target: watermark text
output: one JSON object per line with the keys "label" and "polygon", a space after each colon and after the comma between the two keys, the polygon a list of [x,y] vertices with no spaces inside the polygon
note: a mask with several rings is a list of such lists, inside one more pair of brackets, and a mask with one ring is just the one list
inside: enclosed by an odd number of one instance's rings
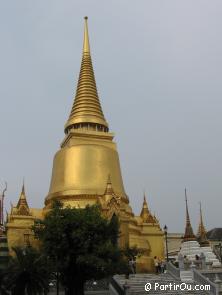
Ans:
{"label": "watermark text", "polygon": [[161,284],[161,283],[156,282],[154,283],[147,283],[145,286],[145,291],[149,292],[149,291],[153,290],[158,291],[196,291],[210,291],[211,287],[208,283],[208,285],[203,285],[183,283],[177,284],[179,283],[172,283],[170,282],[166,284],[166,283]]}

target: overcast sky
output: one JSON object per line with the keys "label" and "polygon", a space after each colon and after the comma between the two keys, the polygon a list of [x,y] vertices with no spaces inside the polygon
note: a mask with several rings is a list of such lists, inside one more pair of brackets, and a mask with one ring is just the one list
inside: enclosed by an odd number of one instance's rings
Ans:
{"label": "overcast sky", "polygon": [[170,232],[183,232],[185,220],[184,188],[187,187],[191,219],[195,232],[199,219],[199,201],[202,201],[206,228],[221,227],[222,185],[222,140],[221,136],[222,118],[222,0],[190,0],[172,1],[146,0],[134,1],[124,0],[102,1],[97,0],[73,1],[69,0],[7,1],[1,0],[0,5],[0,34],[1,38],[0,55],[0,136],[1,140],[0,165],[0,184],[2,189],[5,179],[8,183],[8,191],[6,197],[6,205],[17,202],[24,175],[29,205],[33,207],[42,207],[49,188],[53,157],[64,137],[63,128],[71,109],[80,67],[83,37],[83,17],[88,14],[91,49],[97,85],[104,113],[117,142],[125,188],[135,214],[140,212],[145,189],[150,209],[155,212],[162,225],[167,224]]}

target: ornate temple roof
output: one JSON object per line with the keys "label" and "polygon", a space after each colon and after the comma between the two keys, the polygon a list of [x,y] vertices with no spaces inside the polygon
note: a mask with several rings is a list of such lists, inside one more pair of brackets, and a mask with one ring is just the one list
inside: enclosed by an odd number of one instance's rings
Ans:
{"label": "ornate temple roof", "polygon": [[183,239],[184,242],[189,241],[191,241],[196,240],[196,236],[194,235],[192,226],[190,220],[188,208],[187,196],[186,189],[185,190],[185,194],[186,210],[186,220],[185,233]]}
{"label": "ornate temple roof", "polygon": [[68,120],[65,126],[65,132],[67,133],[70,128],[78,128],[82,125],[93,124],[95,125],[98,131],[103,131],[108,132],[108,125],[105,119],[100,103],[96,85],[91,57],[88,32],[87,17],[85,17],[84,39],[83,46],[83,50],[81,66],[77,88],[75,97],[71,112]]}
{"label": "ornate temple roof", "polygon": [[150,212],[148,207],[145,194],[144,195],[144,199],[142,209],[140,215],[140,216],[142,219],[144,223],[157,223],[157,221]]}
{"label": "ornate temple roof", "polygon": [[16,208],[17,209],[16,212],[17,215],[30,215],[29,207],[27,201],[26,195],[25,192],[25,187],[24,182],[23,180],[22,190],[20,194],[20,195]]}

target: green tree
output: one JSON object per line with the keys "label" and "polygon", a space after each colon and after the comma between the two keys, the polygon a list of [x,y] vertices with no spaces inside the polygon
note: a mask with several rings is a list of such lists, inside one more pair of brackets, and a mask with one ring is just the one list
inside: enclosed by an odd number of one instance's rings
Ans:
{"label": "green tree", "polygon": [[49,283],[50,279],[50,268],[48,264],[45,256],[41,255],[39,251],[31,247],[22,248],[20,247],[16,247],[12,249],[15,253],[15,257],[11,257],[9,263],[8,269],[6,271],[6,280],[8,288],[12,293],[14,295],[26,295],[24,294],[33,295],[42,294],[48,290]]}
{"label": "green tree", "polygon": [[6,281],[6,274],[4,270],[0,270],[0,294],[3,295],[9,295],[8,290],[7,292]]}
{"label": "green tree", "polygon": [[122,254],[118,247],[117,242],[119,230],[117,219],[111,219],[111,222],[101,216],[98,206],[88,206],[84,209],[67,207],[62,208],[60,203],[56,202],[53,207],[42,222],[36,223],[34,230],[37,237],[41,240],[43,249],[47,255],[51,257],[57,267],[57,271],[61,276],[62,282],[66,288],[66,295],[80,295],[84,294],[84,284],[87,280],[94,279],[100,279],[115,273],[120,269],[124,269],[125,263],[122,258]]}
{"label": "green tree", "polygon": [[131,247],[127,246],[126,245],[125,249],[122,250],[123,254],[128,260],[135,259],[138,257],[141,257],[143,255],[144,251],[140,249],[136,246]]}

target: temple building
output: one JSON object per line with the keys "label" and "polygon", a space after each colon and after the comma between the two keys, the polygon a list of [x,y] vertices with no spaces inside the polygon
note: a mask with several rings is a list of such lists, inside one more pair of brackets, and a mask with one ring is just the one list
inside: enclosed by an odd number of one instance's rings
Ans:
{"label": "temple building", "polygon": [[121,247],[130,246],[135,246],[143,250],[143,254],[137,261],[138,270],[143,271],[149,271],[153,269],[153,256],[164,257],[164,235],[158,220],[151,212],[148,206],[145,195],[140,216],[135,216],[130,205],[129,199],[125,191],[122,178],[118,153],[116,143],[113,141],[114,135],[110,130],[102,109],[97,91],[90,50],[87,22],[87,16],[85,22],[82,61],[76,93],[72,108],[64,129],[65,137],[61,144],[60,148],[54,157],[50,187],[48,194],[45,199],[45,205],[43,209],[34,209],[29,207],[25,191],[24,183],[17,205],[12,207],[8,215],[6,224],[9,249],[16,245],[33,244],[37,242],[33,239],[31,228],[36,218],[43,218],[51,207],[54,200],[60,200],[64,206],[70,205],[70,206],[83,208],[87,205],[100,204],[101,210],[103,215],[110,219],[115,214],[118,218],[120,222],[120,233],[119,244]]}
{"label": "temple building", "polygon": [[9,250],[12,255],[12,247],[16,246],[20,246],[24,245],[27,246],[31,244],[33,245],[37,245],[37,241],[34,238],[31,228],[33,225],[35,219],[43,219],[43,209],[31,208],[29,207],[25,191],[25,186],[23,182],[22,188],[17,205],[15,206],[11,205],[11,211],[7,214],[6,225],[7,237]]}

